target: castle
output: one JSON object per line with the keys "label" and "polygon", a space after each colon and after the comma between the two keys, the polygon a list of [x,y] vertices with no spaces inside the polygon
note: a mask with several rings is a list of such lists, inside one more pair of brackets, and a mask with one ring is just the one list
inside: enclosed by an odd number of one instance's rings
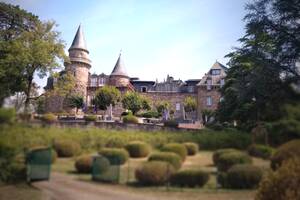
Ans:
{"label": "castle", "polygon": [[[176,80],[172,77],[168,75],[166,80],[164,82],[139,80],[139,78],[129,76],[126,70],[123,62],[121,52],[110,75],[103,74],[90,74],[89,70],[92,66],[83,31],[81,25],[80,25],[76,33],[75,37],[69,50],[69,62],[65,62],[65,71],[69,72],[74,75],[76,86],[76,92],[84,97],[84,100],[87,107],[92,107],[92,99],[94,98],[96,90],[106,85],[114,86],[120,90],[122,95],[127,91],[134,91],[138,92],[142,95],[148,97],[153,103],[158,102],[165,101],[169,102],[171,108],[174,112],[174,118],[182,118],[183,112],[183,102],[186,97],[194,97],[197,101],[197,111],[190,116],[194,119],[201,119],[202,111],[205,110],[215,110],[221,98],[219,90],[224,84],[227,68],[223,65],[216,61],[207,73],[200,79],[191,79],[184,81],[180,80]],[[46,100],[46,110],[49,112],[60,112],[63,108],[63,100],[59,97],[53,98]],[[113,114],[118,117],[124,110],[122,107],[121,102],[113,108]],[[52,77],[50,77],[45,88],[46,90],[51,90],[54,81]]]}

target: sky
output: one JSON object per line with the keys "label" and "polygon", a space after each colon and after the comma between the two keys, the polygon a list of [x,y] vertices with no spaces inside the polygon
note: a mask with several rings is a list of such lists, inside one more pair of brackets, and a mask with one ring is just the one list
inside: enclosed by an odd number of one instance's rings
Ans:
{"label": "sky", "polygon": [[[65,42],[65,49],[66,53],[71,44],[80,22],[83,28],[92,64],[91,73],[101,73],[110,74],[116,62],[121,48],[125,67],[130,77],[138,77],[142,80],[156,80],[163,81],[168,74],[177,79],[185,80],[190,79],[199,79],[206,73],[216,60],[225,65],[229,59],[223,57],[234,49],[232,48],[239,46],[237,40],[245,34],[243,18],[246,13],[244,8],[248,0],[121,0],[15,0],[6,0],[5,2],[16,5],[39,16],[42,21],[55,20],[58,25],[55,29],[61,33],[61,37]],[[35,81],[43,88],[46,83],[46,78],[40,79],[36,77]]]}

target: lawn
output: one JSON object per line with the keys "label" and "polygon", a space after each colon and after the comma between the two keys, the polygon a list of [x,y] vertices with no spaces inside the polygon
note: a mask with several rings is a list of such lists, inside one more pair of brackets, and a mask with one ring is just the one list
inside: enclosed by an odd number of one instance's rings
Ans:
{"label": "lawn", "polygon": [[[134,173],[135,169],[143,163],[147,161],[145,158],[141,159],[130,159],[126,164],[122,165],[121,170],[120,185],[112,184],[108,184],[96,182],[92,182],[95,184],[99,184],[102,187],[114,187],[115,189],[129,191],[135,193],[141,193],[156,197],[160,199],[168,198],[173,199],[201,199],[222,199],[253,199],[254,193],[255,195],[255,190],[233,190],[221,189],[216,187],[216,179],[215,175],[216,169],[213,165],[212,160],[212,151],[202,151],[194,156],[189,156],[184,163],[181,169],[201,169],[210,172],[210,178],[207,184],[202,188],[184,188],[161,186],[153,187],[139,187],[134,184],[135,180]],[[72,176],[81,181],[87,181],[91,182],[91,175],[76,174],[74,166],[74,158],[59,158],[53,166],[53,171],[59,172],[66,173]],[[253,158],[253,165],[260,166],[265,168],[269,168],[269,161]]]}

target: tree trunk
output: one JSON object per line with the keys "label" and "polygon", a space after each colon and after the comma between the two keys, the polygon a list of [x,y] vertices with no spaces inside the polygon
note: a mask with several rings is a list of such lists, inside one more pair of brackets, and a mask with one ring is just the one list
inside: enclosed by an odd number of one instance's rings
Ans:
{"label": "tree trunk", "polygon": [[30,101],[30,93],[32,85],[33,77],[34,76],[29,76],[27,80],[27,84],[28,84],[27,88],[25,92],[26,97],[25,101],[25,105],[24,112],[28,112]]}

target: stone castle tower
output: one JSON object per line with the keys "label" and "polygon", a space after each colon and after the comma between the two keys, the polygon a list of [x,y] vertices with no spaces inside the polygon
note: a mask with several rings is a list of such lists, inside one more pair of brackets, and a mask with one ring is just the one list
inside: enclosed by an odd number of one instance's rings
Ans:
{"label": "stone castle tower", "polygon": [[130,84],[130,79],[126,71],[122,57],[120,53],[117,61],[109,77],[109,85],[110,85],[114,86],[118,88],[122,91],[122,90],[126,90]]}
{"label": "stone castle tower", "polygon": [[79,26],[74,39],[71,46],[68,51],[69,51],[69,56],[70,62],[66,62],[65,65],[65,71],[70,72],[74,75],[76,84],[76,92],[84,97],[85,102],[86,101],[87,95],[87,90],[89,79],[89,70],[91,67],[91,62],[88,56],[89,54],[84,36],[84,35],[81,24]]}

